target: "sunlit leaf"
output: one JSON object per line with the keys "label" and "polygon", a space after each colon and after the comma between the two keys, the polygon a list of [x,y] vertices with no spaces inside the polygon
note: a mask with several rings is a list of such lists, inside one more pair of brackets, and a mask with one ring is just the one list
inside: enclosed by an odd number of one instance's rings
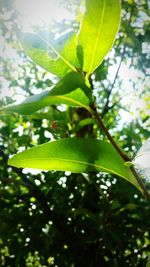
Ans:
{"label": "sunlit leaf", "polygon": [[[29,97],[24,101],[20,104],[15,104],[4,107],[0,110],[3,110],[20,113],[20,114],[25,115],[31,114],[40,109],[47,106],[52,105],[67,104],[65,105],[75,106],[86,107],[84,108],[89,109],[90,99],[89,101],[90,95],[91,93],[89,88],[85,85],[84,80],[80,74],[76,72],[70,72],[59,82],[50,90],[46,90],[43,92],[39,94],[32,96]],[[86,96],[89,95],[89,97]]]}
{"label": "sunlit leaf", "polygon": [[110,143],[100,141],[96,139],[91,139],[87,138],[83,139],[75,139],[67,139],[59,140],[51,142],[32,148],[21,153],[17,154],[10,159],[9,164],[16,167],[29,168],[33,168],[47,170],[70,171],[76,173],[92,171],[99,171],[112,173],[125,179],[140,189],[138,184],[131,172],[129,168],[124,166],[124,162],[122,158],[118,154],[115,150]]}
{"label": "sunlit leaf", "polygon": [[127,1],[130,5],[134,3],[134,0],[127,0]]}
{"label": "sunlit leaf", "polygon": [[83,65],[83,69],[88,75],[94,71],[101,63],[113,44],[117,33],[119,28],[120,20],[121,7],[120,6],[120,0],[86,0],[86,9],[81,25],[78,37],[78,54],[81,66]]}
{"label": "sunlit leaf", "polygon": [[35,34],[27,33],[23,33],[19,34],[19,38],[26,53],[34,62],[46,70],[58,76],[63,76],[70,71],[76,71],[75,67],[78,67],[78,62],[76,54],[76,34],[71,31],[61,36],[61,37],[55,40],[53,34],[46,32],[42,32]]}

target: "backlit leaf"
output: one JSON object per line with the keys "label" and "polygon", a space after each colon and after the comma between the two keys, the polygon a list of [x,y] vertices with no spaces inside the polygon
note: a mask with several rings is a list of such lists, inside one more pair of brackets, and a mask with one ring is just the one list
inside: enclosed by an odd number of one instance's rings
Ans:
{"label": "backlit leaf", "polygon": [[83,139],[72,139],[67,139],[59,140],[47,143],[27,150],[23,152],[17,154],[10,159],[9,160],[9,164],[16,167],[28,168],[32,168],[45,170],[49,170],[68,171],[76,173],[94,171],[99,171],[111,173],[115,174],[127,180],[138,188],[140,188],[136,180],[128,167],[124,166],[124,162],[122,158],[118,154],[115,150],[110,143],[99,141],[101,140],[87,138]]}
{"label": "backlit leaf", "polygon": [[46,32],[41,32],[36,34],[26,33],[20,33],[19,38],[26,53],[34,62],[46,70],[58,76],[63,76],[70,71],[76,71],[75,67],[78,67],[78,61],[76,55],[76,34],[71,31],[67,33],[66,33],[60,37],[58,39],[54,40],[54,36],[50,33]]}
{"label": "backlit leaf", "polygon": [[89,110],[90,99],[89,101],[90,95],[91,93],[89,88],[85,85],[84,80],[80,74],[76,72],[70,72],[59,82],[50,90],[46,90],[43,92],[39,94],[32,96],[29,97],[24,101],[20,104],[13,104],[2,108],[1,111],[3,110],[12,112],[16,112],[23,115],[27,115],[31,114],[40,109],[50,105],[55,105],[64,104],[72,106],[84,107]]}
{"label": "backlit leaf", "polygon": [[78,46],[77,50],[79,59],[81,66],[83,65],[83,69],[88,75],[94,71],[101,63],[113,44],[120,25],[120,12],[121,14],[120,0],[86,0],[86,10],[84,15],[82,21],[78,37]]}

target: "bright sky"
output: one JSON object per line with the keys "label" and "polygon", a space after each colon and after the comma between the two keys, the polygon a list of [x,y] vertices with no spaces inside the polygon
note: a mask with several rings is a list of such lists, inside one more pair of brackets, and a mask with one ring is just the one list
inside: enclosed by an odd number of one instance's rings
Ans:
{"label": "bright sky", "polygon": [[44,23],[47,25],[53,20],[59,22],[64,19],[71,19],[73,18],[73,14],[66,9],[62,7],[61,0],[15,0],[15,8],[20,14],[24,16],[23,23],[25,30],[32,30],[27,28],[29,28],[29,24],[36,25],[36,26],[41,25]]}
{"label": "bright sky", "polygon": [[[127,122],[131,122],[132,120],[140,117],[140,111],[143,110],[148,114],[149,112],[146,108],[146,104],[144,100],[144,96],[142,99],[140,96],[143,91],[144,87],[149,87],[150,81],[150,77],[148,73],[150,74],[150,69],[147,69],[147,76],[145,77],[143,73],[138,69],[136,69],[132,67],[131,60],[130,59],[126,60],[126,63],[122,62],[119,72],[118,77],[122,80],[121,87],[116,90],[121,90],[122,100],[121,98],[121,103],[129,112],[124,111],[126,110],[120,109],[120,113],[122,121],[123,124]],[[117,62],[117,63],[109,67],[109,79],[113,82],[114,76],[115,78],[116,73],[120,60],[118,57]],[[110,56],[113,60],[114,55],[111,51]],[[135,84],[135,88],[133,87],[133,83]],[[109,54],[108,57],[109,58]]]}

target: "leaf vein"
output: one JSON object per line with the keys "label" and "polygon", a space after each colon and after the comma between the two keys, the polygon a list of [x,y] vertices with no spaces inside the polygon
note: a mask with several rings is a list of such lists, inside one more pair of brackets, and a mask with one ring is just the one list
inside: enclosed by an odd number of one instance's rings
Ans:
{"label": "leaf vein", "polygon": [[[113,170],[106,167],[103,167],[103,166],[92,163],[76,160],[69,159],[55,158],[44,158],[40,157],[39,159],[31,157],[33,158],[29,159],[20,159],[13,162],[21,162],[25,161],[27,162],[33,160],[39,161],[50,160],[58,160],[63,162],[67,162],[78,163],[82,165],[86,165],[89,166],[87,165],[100,169],[104,169],[102,170],[108,171],[117,175],[125,178],[126,179],[127,179],[125,175],[124,177],[121,173],[121,175],[117,172]],[[126,168],[125,169],[126,171]]]}
{"label": "leaf vein", "polygon": [[91,72],[93,64],[95,58],[96,52],[97,47],[99,38],[101,33],[103,23],[104,17],[106,6],[106,1],[104,0],[103,2],[102,13],[100,19],[100,23],[98,28],[98,32],[94,47],[93,52],[92,59],[91,57],[91,62],[89,68],[89,70],[87,74],[88,77]]}
{"label": "leaf vein", "polygon": [[76,72],[77,72],[76,68],[68,61],[52,46],[47,40],[40,35],[41,34],[36,33],[37,36],[44,42],[45,42],[46,45],[60,58],[61,58],[62,61],[72,70]]}

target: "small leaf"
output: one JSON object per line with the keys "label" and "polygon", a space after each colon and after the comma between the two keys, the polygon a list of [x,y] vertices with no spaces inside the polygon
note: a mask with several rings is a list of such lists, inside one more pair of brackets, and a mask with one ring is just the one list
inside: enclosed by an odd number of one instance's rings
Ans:
{"label": "small leaf", "polygon": [[124,164],[125,166],[129,168],[134,165],[133,162],[129,161],[126,161]]}
{"label": "small leaf", "polygon": [[30,149],[15,155],[8,161],[11,166],[26,168],[32,168],[45,170],[49,170],[68,171],[76,173],[94,171],[99,171],[111,173],[115,174],[127,180],[138,188],[140,188],[130,169],[124,166],[124,162],[122,158],[118,154],[115,150],[110,143],[88,138],[82,139],[71,139],[67,139],[59,140],[47,143]]}
{"label": "small leaf", "polygon": [[77,46],[76,34],[71,31],[67,33],[66,33],[59,38],[55,40],[54,39],[54,35],[51,33],[46,32],[42,32],[34,34],[28,33],[21,33],[19,34],[19,38],[26,53],[34,62],[46,70],[61,77],[63,76],[70,71],[76,71],[75,67],[78,67],[78,62],[76,54],[76,44]]}
{"label": "small leaf", "polygon": [[122,212],[126,210],[134,210],[140,207],[138,206],[140,205],[138,205],[134,203],[130,203],[125,205],[120,209],[120,212]]}
{"label": "small leaf", "polygon": [[134,2],[134,0],[127,0],[128,4],[132,5]]}
{"label": "small leaf", "polygon": [[78,36],[78,44],[77,53],[79,57],[79,61],[81,62],[81,67],[83,64],[83,71],[87,72],[87,76],[94,71],[101,63],[106,55],[109,51],[113,44],[120,25],[120,12],[121,14],[120,0],[86,0],[86,10],[84,15],[82,21],[80,29]]}
{"label": "small leaf", "polygon": [[72,133],[74,133],[78,131],[84,127],[88,125],[96,123],[95,119],[93,118],[86,118],[80,121],[79,122],[72,130]]}
{"label": "small leaf", "polygon": [[[47,106],[52,105],[67,104],[65,105],[84,107],[88,110],[89,110],[89,106],[90,102],[89,98],[91,93],[89,88],[85,85],[84,80],[80,73],[74,72],[70,72],[59,82],[50,90],[46,90],[40,94],[28,97],[27,99],[20,104],[15,104],[11,105],[1,108],[1,110],[11,111],[12,112],[16,112],[23,115],[27,115],[31,114],[40,109]],[[86,96],[88,95],[89,97]]]}

